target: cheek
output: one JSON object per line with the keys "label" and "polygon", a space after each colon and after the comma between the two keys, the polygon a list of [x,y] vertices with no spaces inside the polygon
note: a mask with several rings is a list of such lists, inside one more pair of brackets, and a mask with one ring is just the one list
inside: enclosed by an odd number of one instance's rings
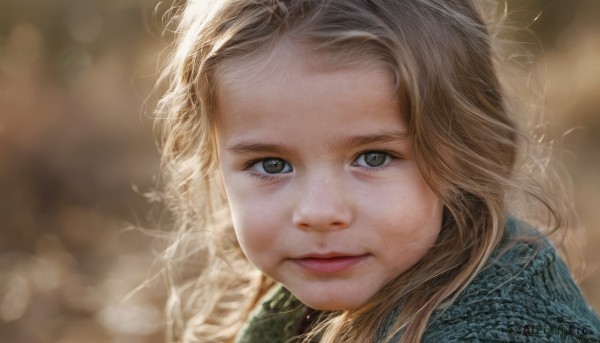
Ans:
{"label": "cheek", "polygon": [[268,196],[264,199],[254,196],[250,197],[243,187],[235,187],[235,183],[228,183],[226,178],[225,187],[230,208],[235,232],[242,249],[248,258],[254,263],[260,267],[262,261],[265,257],[270,255],[275,247],[279,246],[278,241],[280,238],[280,230],[277,229],[282,225],[275,215],[278,211],[273,206],[273,201],[268,201]]}
{"label": "cheek", "polygon": [[370,209],[372,213],[380,213],[375,217],[376,225],[385,231],[381,236],[383,245],[391,251],[399,249],[417,254],[424,253],[435,243],[441,229],[443,206],[441,201],[426,184],[418,179],[412,178],[416,182],[403,184],[384,193],[386,200],[379,202],[379,212],[374,206]]}
{"label": "cheek", "polygon": [[254,250],[261,251],[265,251],[267,247],[272,246],[272,245],[276,238],[275,231],[273,228],[266,215],[267,211],[261,211],[249,205],[246,209],[237,207],[236,211],[232,209],[233,224],[236,234],[241,243],[245,246]]}

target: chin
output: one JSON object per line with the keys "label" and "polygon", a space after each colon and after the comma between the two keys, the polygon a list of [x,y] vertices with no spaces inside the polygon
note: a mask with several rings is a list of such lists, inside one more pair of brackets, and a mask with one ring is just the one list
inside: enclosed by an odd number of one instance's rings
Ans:
{"label": "chin", "polygon": [[351,295],[341,298],[339,293],[333,296],[322,295],[317,297],[315,293],[307,294],[298,294],[292,291],[292,292],[302,303],[311,308],[324,311],[333,311],[354,310],[359,308],[368,302],[369,298],[364,298],[360,296]]}

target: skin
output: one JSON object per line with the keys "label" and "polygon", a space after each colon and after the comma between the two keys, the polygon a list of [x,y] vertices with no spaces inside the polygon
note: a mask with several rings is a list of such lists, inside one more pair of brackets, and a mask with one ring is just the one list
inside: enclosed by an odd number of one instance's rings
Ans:
{"label": "skin", "polygon": [[[255,60],[235,63],[224,72],[217,89],[217,144],[221,175],[231,210],[236,235],[247,258],[266,274],[281,283],[306,305],[319,310],[352,310],[363,305],[388,282],[400,275],[420,260],[436,242],[442,222],[442,203],[426,183],[411,157],[410,145],[390,73],[374,64],[332,69],[307,64],[308,59],[290,61],[290,51],[279,51]],[[349,255],[350,267],[330,269],[325,257]],[[318,266],[327,266],[316,271],[302,264],[306,255],[324,257],[313,261]]]}

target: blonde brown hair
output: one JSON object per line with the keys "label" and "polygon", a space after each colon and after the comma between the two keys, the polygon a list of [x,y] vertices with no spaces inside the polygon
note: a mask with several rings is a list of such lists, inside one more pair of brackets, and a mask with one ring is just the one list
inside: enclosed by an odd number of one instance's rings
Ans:
{"label": "blonde brown hair", "polygon": [[507,201],[514,194],[523,194],[538,201],[548,218],[547,227],[560,227],[564,217],[551,197],[535,184],[516,177],[518,169],[528,170],[518,156],[527,140],[510,116],[497,75],[488,28],[473,0],[208,0],[202,1],[190,0],[176,12],[175,44],[160,81],[168,83],[168,88],[157,109],[162,151],[162,168],[166,182],[167,203],[173,214],[176,237],[165,253],[172,277],[185,261],[193,262],[193,275],[179,275],[192,280],[180,285],[172,278],[171,296],[168,306],[169,340],[173,342],[227,342],[232,340],[257,299],[273,283],[246,260],[234,236],[225,198],[219,187],[213,125],[215,89],[223,70],[251,56],[267,51],[283,38],[306,47],[333,67],[364,60],[375,61],[388,68],[394,77],[417,166],[431,187],[443,201],[445,208],[442,228],[437,243],[420,262],[388,284],[360,309],[332,313],[318,326],[323,342],[369,342],[374,340],[382,323],[402,303],[391,332],[403,330],[402,342],[420,341],[433,312],[449,304],[483,267],[503,236],[505,221],[509,212]]}

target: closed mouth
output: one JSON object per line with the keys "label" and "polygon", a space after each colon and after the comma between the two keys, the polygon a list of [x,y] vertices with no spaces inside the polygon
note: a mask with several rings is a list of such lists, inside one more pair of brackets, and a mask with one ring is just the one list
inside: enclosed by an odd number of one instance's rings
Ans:
{"label": "closed mouth", "polygon": [[300,258],[292,259],[292,261],[304,269],[314,273],[324,274],[341,272],[350,269],[364,261],[370,256],[369,254],[357,255],[327,254],[316,255],[313,254],[307,255]]}

